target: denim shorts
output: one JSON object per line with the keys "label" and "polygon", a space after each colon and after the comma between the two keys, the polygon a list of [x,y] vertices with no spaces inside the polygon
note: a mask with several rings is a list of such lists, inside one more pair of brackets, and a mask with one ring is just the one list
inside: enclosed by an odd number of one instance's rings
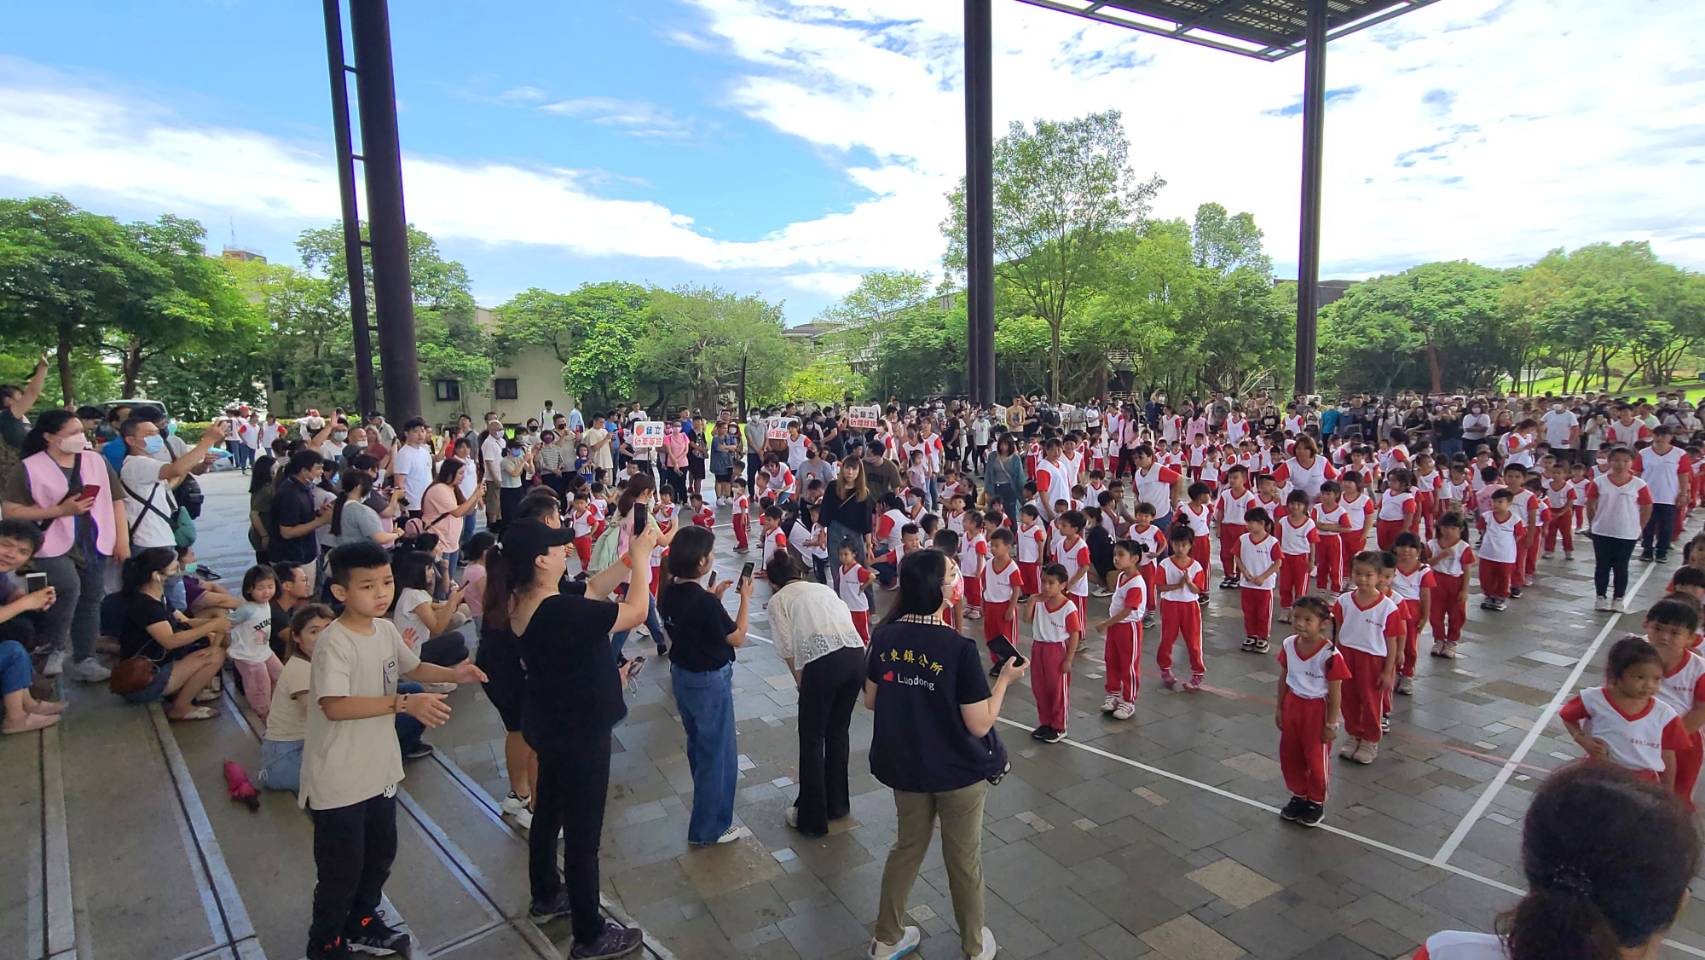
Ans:
{"label": "denim shorts", "polygon": [[175,661],[168,660],[157,664],[153,680],[145,687],[127,694],[120,695],[126,702],[134,704],[146,704],[161,700],[167,687]]}

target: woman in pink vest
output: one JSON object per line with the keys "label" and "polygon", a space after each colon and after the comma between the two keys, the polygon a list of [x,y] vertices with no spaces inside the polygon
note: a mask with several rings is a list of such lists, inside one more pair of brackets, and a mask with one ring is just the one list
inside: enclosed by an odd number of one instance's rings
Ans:
{"label": "woman in pink vest", "polygon": [[[57,595],[55,603],[42,614],[42,646],[51,651],[42,673],[51,677],[63,671],[83,682],[105,682],[110,672],[93,657],[108,558],[125,559],[129,554],[128,529],[122,500],[112,496],[120,482],[106,461],[88,445],[81,421],[62,409],[44,412],[23,442],[21,467],[6,479],[3,508],[7,518],[46,523],[43,545],[32,560],[32,568],[46,573]],[[69,648],[71,664],[64,664]]]}

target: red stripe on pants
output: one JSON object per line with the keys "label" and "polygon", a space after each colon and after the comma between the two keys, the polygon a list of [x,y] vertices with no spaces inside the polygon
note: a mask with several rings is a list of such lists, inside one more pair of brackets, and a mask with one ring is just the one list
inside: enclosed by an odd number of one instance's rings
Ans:
{"label": "red stripe on pants", "polygon": [[1126,702],[1134,702],[1138,693],[1142,635],[1141,625],[1121,622],[1109,626],[1104,653],[1105,667],[1105,692],[1119,697]]}
{"label": "red stripe on pants", "polygon": [[1272,605],[1273,590],[1241,586],[1239,590],[1245,628],[1245,636],[1267,639],[1271,631]]}
{"label": "red stripe on pants", "polygon": [[748,549],[749,545],[748,535],[749,517],[744,514],[737,513],[732,518],[732,522],[736,540],[737,549],[742,550]]}
{"label": "red stripe on pants", "polygon": [[1435,581],[1429,607],[1429,616],[1435,640],[1441,642],[1456,642],[1460,640],[1463,624],[1466,618],[1467,577],[1441,574],[1434,570]]}
{"label": "red stripe on pants", "polygon": [[1342,682],[1341,699],[1344,727],[1350,736],[1376,743],[1380,741],[1383,695],[1378,686],[1387,658],[1342,646],[1340,651],[1352,673],[1351,678]]}
{"label": "red stripe on pants", "polygon": [[1684,751],[1676,750],[1676,767],[1675,792],[1691,812],[1694,808],[1693,799],[1694,789],[1700,774],[1702,761],[1705,761],[1705,745],[1700,732],[1696,731],[1689,736],[1690,748]]}
{"label": "red stripe on pants", "polygon": [[1321,740],[1326,714],[1326,699],[1301,698],[1287,689],[1282,700],[1279,760],[1285,785],[1291,794],[1318,803],[1325,803],[1329,776],[1328,758],[1332,743]]}
{"label": "red stripe on pants", "polygon": [[1220,531],[1220,555],[1222,568],[1226,577],[1234,576],[1234,566],[1238,556],[1239,540],[1243,534],[1247,532],[1247,526],[1240,524],[1228,524],[1222,524]]}
{"label": "red stripe on pants", "polygon": [[1069,692],[1069,674],[1061,672],[1065,661],[1066,644],[1057,642],[1033,642],[1031,650],[1032,665],[1030,673],[1033,694],[1036,704],[1039,725],[1051,727],[1063,733],[1066,729],[1066,705]]}
{"label": "red stripe on pants", "polygon": [[1171,670],[1173,641],[1181,636],[1186,645],[1193,674],[1205,674],[1205,664],[1202,649],[1202,622],[1200,605],[1194,601],[1176,601],[1163,599],[1160,604],[1161,622],[1161,638],[1157,650],[1157,663],[1162,670]]}
{"label": "red stripe on pants", "polygon": [[1489,560],[1481,557],[1479,564],[1481,591],[1487,598],[1508,599],[1512,580],[1512,575],[1516,564],[1512,562]]}
{"label": "red stripe on pants", "polygon": [[1563,544],[1563,548],[1566,553],[1572,553],[1574,544],[1573,539],[1573,520],[1568,509],[1559,509],[1546,526],[1545,534],[1544,551],[1548,553],[1554,552],[1559,535]]}
{"label": "red stripe on pants", "polygon": [[1278,595],[1280,607],[1288,610],[1295,604],[1296,600],[1306,594],[1308,587],[1309,571],[1307,554],[1281,555],[1278,577]]}
{"label": "red stripe on pants", "polygon": [[1000,636],[1006,636],[1010,641],[1015,635],[1015,601],[986,601],[983,605],[983,637],[986,642]]}
{"label": "red stripe on pants", "polygon": [[867,648],[870,642],[869,621],[869,611],[850,611],[851,618],[857,632]]}
{"label": "red stripe on pants", "polygon": [[1342,592],[1343,576],[1342,541],[1338,535],[1322,535],[1317,545],[1316,568],[1316,586],[1336,594]]}

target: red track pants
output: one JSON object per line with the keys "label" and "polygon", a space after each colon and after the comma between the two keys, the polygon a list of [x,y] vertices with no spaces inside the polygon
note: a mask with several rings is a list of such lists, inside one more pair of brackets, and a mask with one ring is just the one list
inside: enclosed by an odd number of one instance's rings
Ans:
{"label": "red track pants", "polygon": [[1248,531],[1246,525],[1225,523],[1220,526],[1220,554],[1222,568],[1226,577],[1234,576],[1234,568],[1238,554],[1240,537]]}
{"label": "red track pants", "polygon": [[1268,639],[1271,632],[1273,591],[1269,589],[1240,586],[1239,593],[1245,628],[1245,636],[1263,639]]}
{"label": "red track pants", "polygon": [[1039,724],[1063,732],[1066,728],[1070,675],[1061,671],[1065,661],[1066,644],[1058,642],[1038,642],[1032,644],[1030,677],[1037,710]]}
{"label": "red track pants", "polygon": [[1316,803],[1325,803],[1329,776],[1329,754],[1332,744],[1322,740],[1327,702],[1325,698],[1313,699],[1300,697],[1287,689],[1282,699],[1279,759],[1285,785],[1293,796],[1299,796]]}
{"label": "red track pants", "polygon": [[1140,665],[1142,638],[1141,624],[1125,623],[1115,623],[1109,627],[1104,653],[1105,667],[1105,692],[1128,702],[1134,702],[1137,696],[1140,680]]}
{"label": "red track pants", "polygon": [[1205,674],[1205,664],[1202,645],[1202,621],[1200,604],[1193,601],[1176,601],[1163,599],[1160,604],[1161,624],[1161,638],[1157,650],[1157,664],[1164,671],[1170,671],[1172,664],[1172,648],[1174,640],[1182,637],[1186,645],[1193,674]]}
{"label": "red track pants", "polygon": [[1440,574],[1435,569],[1433,573],[1435,581],[1429,607],[1429,617],[1436,642],[1459,642],[1466,617],[1467,577]]}
{"label": "red track pants", "polygon": [[1378,686],[1387,658],[1342,646],[1340,650],[1351,672],[1351,678],[1342,682],[1341,705],[1345,730],[1350,736],[1375,743],[1381,739],[1381,721],[1383,709],[1383,695]]}
{"label": "red track pants", "polygon": [[1277,578],[1279,605],[1282,609],[1288,610],[1307,592],[1309,576],[1308,554],[1285,555],[1281,556],[1279,572]]}
{"label": "red track pants", "polygon": [[1316,548],[1316,586],[1335,595],[1342,592],[1344,580],[1344,569],[1342,541],[1338,535],[1327,534],[1321,536]]}

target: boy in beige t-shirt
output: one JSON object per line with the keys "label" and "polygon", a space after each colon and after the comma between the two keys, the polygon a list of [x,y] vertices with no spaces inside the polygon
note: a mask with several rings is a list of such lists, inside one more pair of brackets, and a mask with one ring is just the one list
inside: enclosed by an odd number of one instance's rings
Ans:
{"label": "boy in beige t-shirt", "polygon": [[408,935],[391,927],[377,910],[396,851],[395,792],[404,772],[394,723],[397,714],[407,713],[429,727],[441,726],[451,713],[441,694],[398,694],[399,677],[425,682],[484,682],[485,674],[468,661],[449,668],[420,662],[384,615],[396,591],[388,553],[375,542],[367,541],[340,546],[330,554],[333,597],[346,606],[342,615],[320,633],[313,656],[309,690],[310,697],[299,801],[314,819],[316,876],[307,960],[345,957],[352,946],[367,952],[407,952]]}

